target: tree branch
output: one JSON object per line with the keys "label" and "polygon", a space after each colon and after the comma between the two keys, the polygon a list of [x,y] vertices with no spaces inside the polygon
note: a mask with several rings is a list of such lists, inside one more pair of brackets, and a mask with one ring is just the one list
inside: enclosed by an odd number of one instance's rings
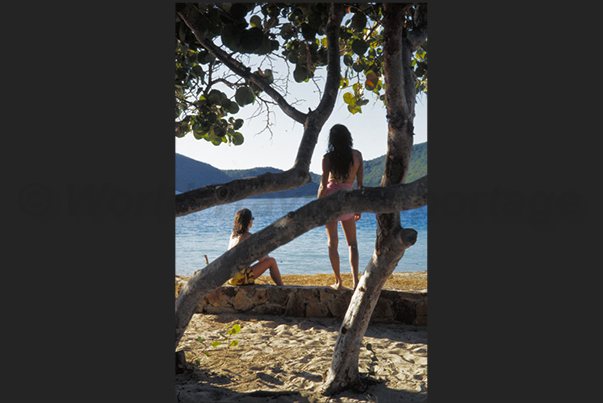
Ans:
{"label": "tree branch", "polygon": [[426,4],[418,4],[414,16],[414,29],[408,33],[407,39],[412,52],[418,50],[422,44],[426,41],[427,37],[427,23],[425,15],[426,11]]}
{"label": "tree branch", "polygon": [[325,85],[325,90],[318,106],[315,110],[311,112],[309,117],[305,123],[305,128],[301,143],[294,163],[294,167],[309,173],[309,167],[314,149],[318,139],[318,136],[322,127],[331,114],[334,107],[339,89],[340,75],[339,31],[342,19],[345,13],[345,5],[338,3],[332,3],[326,29],[328,66],[327,77]]}
{"label": "tree branch", "polygon": [[250,197],[266,193],[275,192],[297,188],[310,182],[311,179],[309,173],[300,171],[299,169],[293,168],[281,173],[275,174],[268,173],[258,176],[235,180],[219,185],[211,185],[185,192],[175,196],[175,217],[182,216],[206,209],[213,206],[230,203]]}
{"label": "tree branch", "polygon": [[266,83],[262,77],[257,74],[251,72],[250,69],[224,52],[221,48],[217,46],[212,42],[205,39],[191,22],[187,18],[182,12],[178,12],[184,23],[191,29],[199,43],[215,57],[221,61],[226,66],[238,75],[255,84],[264,92],[273,98],[278,104],[286,115],[303,124],[307,116],[306,114],[301,112],[292,106],[285,100],[283,96]]}
{"label": "tree branch", "polygon": [[409,46],[412,52],[418,50],[421,46],[427,39],[427,30],[424,28],[416,28],[408,32],[407,41],[408,39]]}
{"label": "tree branch", "polygon": [[[175,303],[176,325],[176,348],[192,316],[205,295],[223,284],[252,262],[312,229],[332,221],[345,214],[363,212],[381,213],[402,211],[421,207],[427,204],[427,176],[408,184],[400,184],[392,186],[338,191],[329,196],[311,202],[297,210],[289,213],[269,226],[254,234],[194,274],[183,288]],[[407,247],[406,241],[400,235],[399,242],[401,247]]]}
{"label": "tree branch", "polygon": [[331,6],[330,14],[326,29],[328,66],[327,77],[325,87],[325,91],[316,110],[321,112],[321,120],[324,119],[320,124],[321,126],[329,117],[334,107],[339,88],[340,80],[340,60],[339,33],[341,22],[345,13],[345,5],[338,3],[333,3]]}

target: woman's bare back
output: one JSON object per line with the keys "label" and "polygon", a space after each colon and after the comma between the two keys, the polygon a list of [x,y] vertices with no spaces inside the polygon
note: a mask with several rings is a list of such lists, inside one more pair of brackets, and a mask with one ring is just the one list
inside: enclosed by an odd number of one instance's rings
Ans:
{"label": "woman's bare back", "polygon": [[328,182],[339,183],[352,184],[358,175],[358,187],[362,187],[363,173],[363,169],[362,154],[358,150],[352,149],[353,162],[351,166],[345,179],[339,178],[335,178],[331,169],[330,168],[330,163],[328,153],[324,157],[324,162],[327,166],[325,170],[329,172],[328,177]]}

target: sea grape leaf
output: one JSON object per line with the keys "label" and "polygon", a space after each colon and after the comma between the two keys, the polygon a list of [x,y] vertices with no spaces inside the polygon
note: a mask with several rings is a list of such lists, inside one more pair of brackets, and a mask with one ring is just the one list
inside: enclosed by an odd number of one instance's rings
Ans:
{"label": "sea grape leaf", "polygon": [[245,106],[245,105],[253,103],[255,99],[255,95],[250,87],[242,87],[238,88],[235,94],[235,99],[237,103],[241,106]]}

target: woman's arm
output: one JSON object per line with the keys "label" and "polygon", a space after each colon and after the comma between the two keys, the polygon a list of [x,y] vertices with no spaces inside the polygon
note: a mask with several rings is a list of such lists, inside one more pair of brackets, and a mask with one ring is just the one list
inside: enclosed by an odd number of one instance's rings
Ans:
{"label": "woman's arm", "polygon": [[362,155],[358,150],[359,163],[359,167],[357,171],[357,178],[356,176],[357,182],[357,188],[362,188],[363,186],[363,162]]}
{"label": "woman's arm", "polygon": [[319,199],[325,196],[326,194],[327,189],[326,189],[328,181],[329,173],[329,164],[327,156],[323,156],[322,163],[322,170],[321,183],[319,186],[317,197]]}
{"label": "woman's arm", "polygon": [[[363,160],[362,155],[359,150],[358,152],[357,150],[357,155],[359,159],[359,166],[356,174],[357,188],[362,188],[363,186],[363,173],[364,175],[363,168]],[[357,221],[362,218],[361,217],[361,213],[356,213],[355,216],[355,221]]]}

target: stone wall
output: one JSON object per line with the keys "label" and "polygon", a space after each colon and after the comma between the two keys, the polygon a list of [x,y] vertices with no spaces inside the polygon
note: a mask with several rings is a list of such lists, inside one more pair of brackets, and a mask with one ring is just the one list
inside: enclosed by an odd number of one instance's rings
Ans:
{"label": "stone wall", "polygon": [[[340,318],[344,316],[352,296],[352,290],[336,290],[326,287],[288,286],[279,287],[270,285],[260,285],[234,286],[224,285],[206,296],[198,307],[197,312],[210,314],[231,313],[292,316],[299,317],[335,317]],[[419,292],[382,290],[371,319],[372,323],[401,323],[420,326],[427,326],[427,292]]]}

